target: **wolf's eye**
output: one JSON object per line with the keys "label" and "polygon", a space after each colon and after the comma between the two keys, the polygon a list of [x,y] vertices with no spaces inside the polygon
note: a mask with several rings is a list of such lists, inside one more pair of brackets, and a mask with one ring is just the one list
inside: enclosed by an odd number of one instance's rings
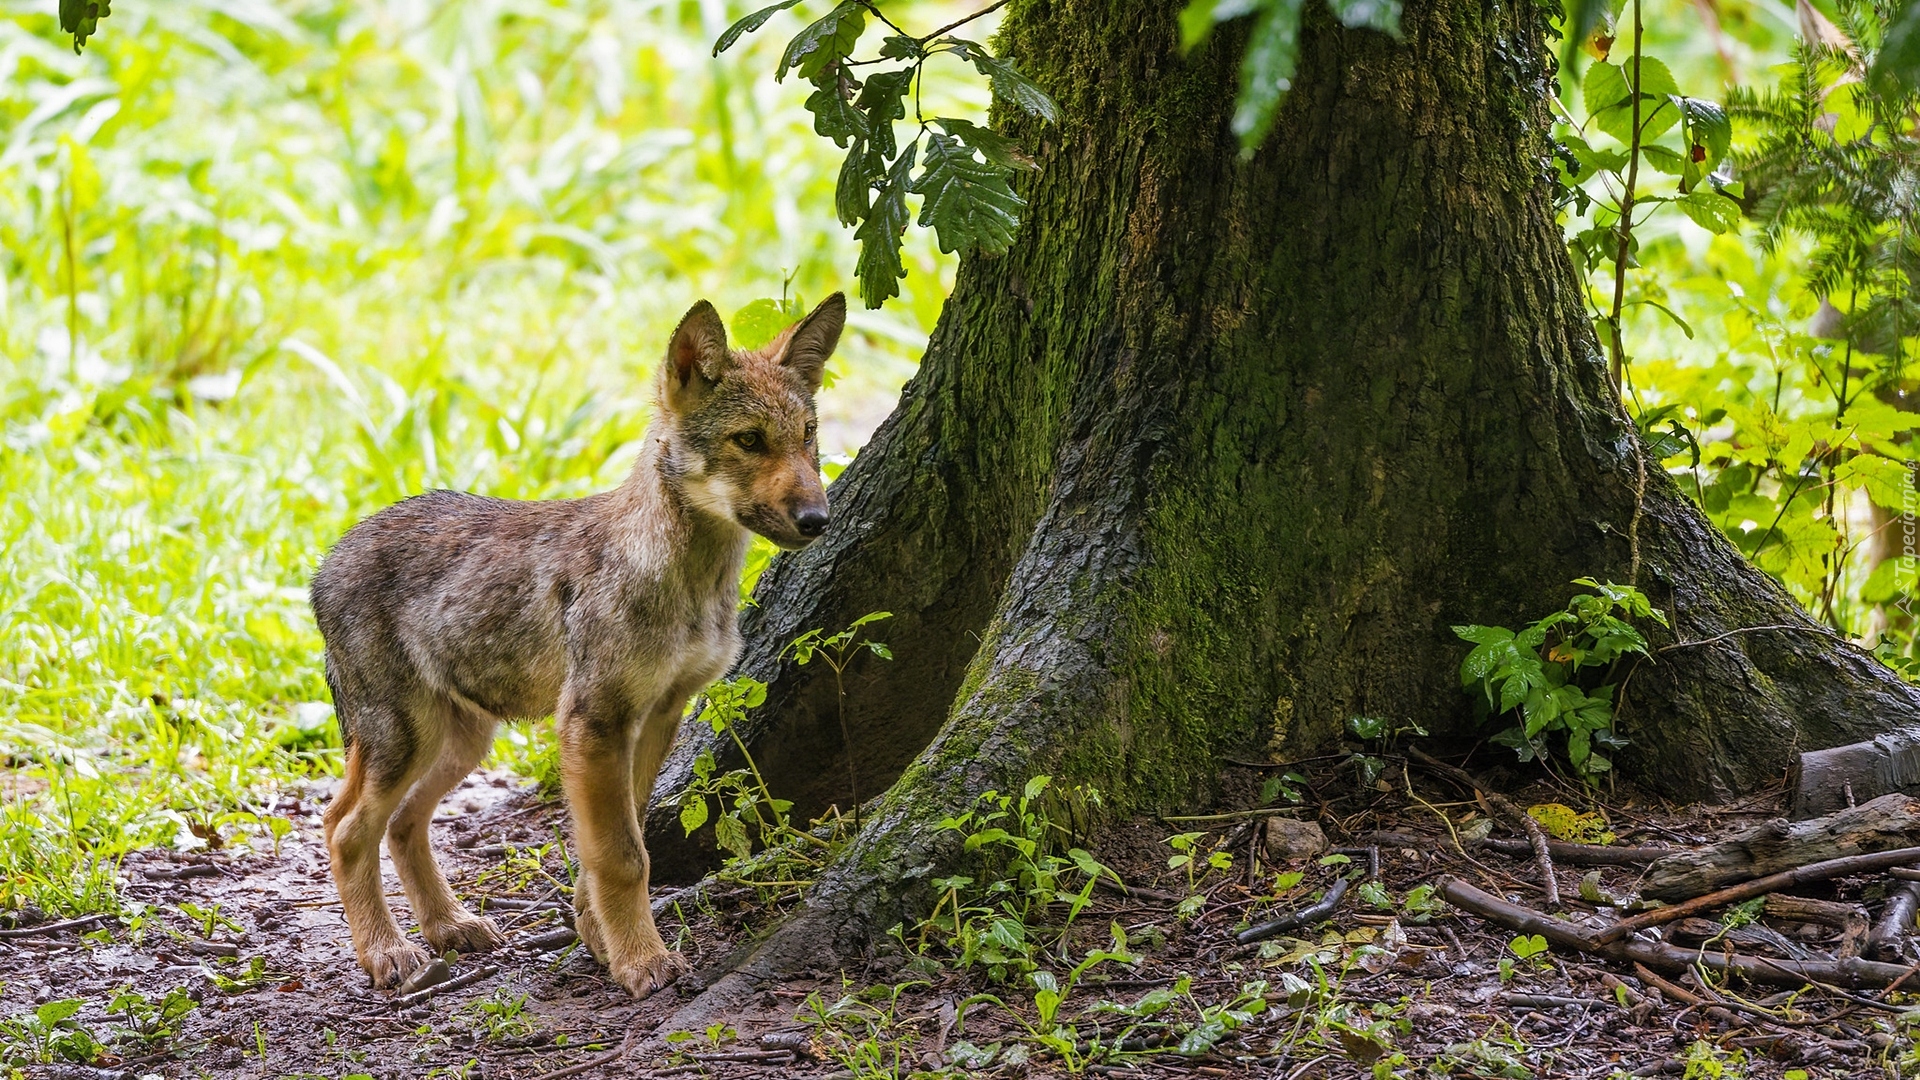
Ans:
{"label": "wolf's eye", "polygon": [[756,452],[762,449],[764,445],[763,435],[757,431],[745,431],[734,436],[734,442],[744,450],[751,452]]}

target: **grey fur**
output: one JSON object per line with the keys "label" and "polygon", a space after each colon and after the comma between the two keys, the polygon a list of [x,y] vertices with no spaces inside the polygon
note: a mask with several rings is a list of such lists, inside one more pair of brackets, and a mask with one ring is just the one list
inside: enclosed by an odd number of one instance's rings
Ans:
{"label": "grey fur", "polygon": [[749,529],[785,547],[803,547],[826,523],[814,441],[814,393],[844,321],[844,299],[837,293],[795,328],[758,353],[730,351],[718,315],[703,300],[677,327],[658,377],[658,408],[639,459],[619,489],[575,500],[519,502],[441,490],[410,498],[356,524],[327,557],[312,583],[311,601],[326,648],[326,673],[349,752],[349,779],[327,817],[329,844],[359,958],[378,985],[402,978],[427,955],[405,942],[378,892],[378,837],[384,831],[424,934],[434,947],[486,948],[499,941],[490,925],[460,910],[425,845],[425,823],[441,796],[478,762],[498,721],[558,716],[563,772],[585,871],[575,900],[582,937],[637,996],[667,984],[680,967],[654,930],[646,898],[646,859],[637,819],[688,698],[730,667],[739,645],[735,609]]}

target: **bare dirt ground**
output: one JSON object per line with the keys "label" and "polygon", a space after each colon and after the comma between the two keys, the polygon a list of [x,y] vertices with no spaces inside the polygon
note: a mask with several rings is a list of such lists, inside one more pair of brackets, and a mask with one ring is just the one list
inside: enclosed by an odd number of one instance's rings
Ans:
{"label": "bare dirt ground", "polygon": [[[1101,891],[1068,938],[1072,956],[1106,945],[1119,924],[1140,962],[1092,967],[1058,1009],[1081,1048],[1065,1057],[1026,1037],[1038,1020],[1032,986],[1000,985],[893,947],[848,966],[825,956],[812,976],[769,988],[725,1029],[674,1036],[670,1019],[775,912],[757,908],[753,890],[701,889],[697,902],[666,905],[661,930],[695,966],[677,986],[636,1006],[572,940],[566,928],[561,810],[514,777],[477,775],[446,800],[433,837],[459,893],[501,922],[509,948],[452,962],[450,983],[410,997],[374,992],[355,965],[317,831],[326,790],[287,796],[274,810],[298,823],[277,849],[143,854],[123,866],[124,899],[149,906],[143,918],[0,938],[0,1016],[18,1017],[49,1001],[84,1000],[71,1022],[104,1044],[93,1065],[34,1066],[30,1075],[57,1077],[481,1077],[518,1080],[577,1076],[826,1077],[935,1074],[1016,1077],[1070,1075],[1092,1043],[1126,1037],[1132,1053],[1090,1067],[1095,1076],[1278,1078],[1425,1076],[1521,1077],[1699,1076],[1897,1077],[1913,1050],[1899,1008],[1870,993],[1702,986],[1696,976],[1672,979],[1707,1005],[1668,1001],[1633,972],[1574,954],[1520,955],[1506,930],[1408,893],[1448,872],[1530,907],[1541,905],[1533,861],[1471,846],[1482,811],[1470,794],[1394,766],[1385,791],[1327,777],[1324,800],[1310,787],[1298,818],[1317,821],[1335,846],[1377,848],[1381,890],[1356,890],[1328,921],[1251,947],[1235,943],[1234,929],[1304,907],[1344,869],[1310,858],[1253,868],[1255,836],[1240,822],[1172,823],[1146,818],[1109,829],[1096,853],[1139,892]],[[1686,846],[1782,811],[1775,797],[1689,812],[1617,795],[1607,813],[1620,843]],[[1203,909],[1186,919],[1175,908],[1189,893],[1185,872],[1167,868],[1167,835],[1198,830],[1234,841],[1235,865],[1202,878]],[[197,1001],[162,1038],[117,1037],[129,1018],[111,1007],[126,988],[157,1004],[177,990]],[[1862,878],[1808,888],[1810,896],[1875,903],[1887,881]],[[1836,930],[1781,924],[1773,928],[1809,950],[1832,949]],[[1223,809],[1249,805],[1261,774],[1248,769]],[[1577,913],[1582,868],[1560,867],[1560,890]],[[1513,794],[1522,805],[1574,799],[1540,784]],[[1635,870],[1603,868],[1601,889],[1631,892]],[[1158,1000],[1166,1007],[1132,1028],[1121,1010]],[[1300,883],[1276,895],[1275,873],[1300,872]],[[404,899],[389,872],[389,891],[405,925]]]}

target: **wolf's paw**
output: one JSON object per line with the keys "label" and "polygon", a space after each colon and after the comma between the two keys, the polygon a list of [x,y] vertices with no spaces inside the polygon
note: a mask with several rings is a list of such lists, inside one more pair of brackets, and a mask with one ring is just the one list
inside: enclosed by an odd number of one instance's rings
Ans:
{"label": "wolf's paw", "polygon": [[504,938],[496,925],[489,919],[461,912],[437,924],[422,926],[422,934],[435,952],[441,954],[451,949],[464,954],[488,952],[504,944]]}
{"label": "wolf's paw", "polygon": [[610,969],[615,980],[629,990],[636,1000],[643,999],[664,988],[689,970],[689,964],[679,952],[662,952],[643,955],[631,961],[612,965]]}
{"label": "wolf's paw", "polygon": [[395,940],[388,943],[370,946],[359,957],[360,964],[369,975],[375,988],[384,989],[397,985],[431,958],[424,949],[403,940]]}

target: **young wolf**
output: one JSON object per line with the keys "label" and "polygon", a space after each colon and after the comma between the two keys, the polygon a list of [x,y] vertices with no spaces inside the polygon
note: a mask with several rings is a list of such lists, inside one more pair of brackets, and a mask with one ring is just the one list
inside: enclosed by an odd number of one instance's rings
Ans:
{"label": "young wolf", "polygon": [[424,937],[433,950],[485,951],[503,941],[492,922],[463,910],[431,854],[427,826],[438,800],[483,759],[498,721],[556,715],[563,783],[581,866],[574,899],[577,931],[590,950],[636,998],[665,987],[685,968],[666,948],[652,919],[640,816],[689,698],[731,666],[739,645],[735,614],[749,529],[788,549],[802,548],[826,529],[829,513],[818,470],[814,398],[845,321],[845,299],[837,293],[762,350],[729,351],[724,326],[710,303],[695,304],[675,330],[658,378],[657,411],[633,471],[618,489],[576,500],[519,502],[437,490],[389,507],[351,528],[325,560],[312,583],[311,601],[326,648],[326,673],[348,751],[345,781],[324,818],[332,868],[360,964],[378,987],[403,979],[429,956],[406,939],[383,898],[378,850],[382,832]]}

